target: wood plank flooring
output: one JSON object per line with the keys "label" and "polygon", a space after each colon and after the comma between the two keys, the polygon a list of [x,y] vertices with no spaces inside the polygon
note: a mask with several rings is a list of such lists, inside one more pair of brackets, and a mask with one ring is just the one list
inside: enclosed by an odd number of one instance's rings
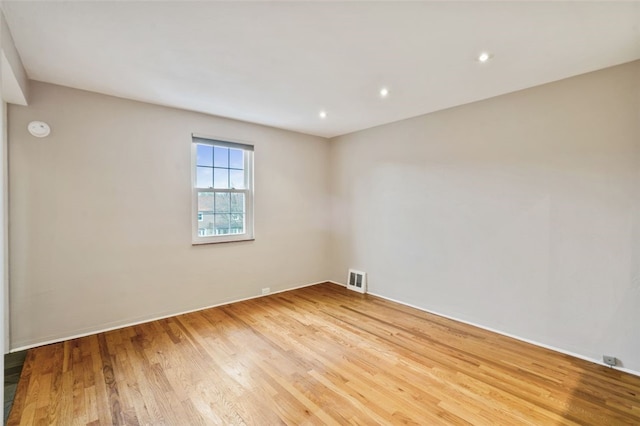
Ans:
{"label": "wood plank flooring", "polygon": [[362,295],[328,283],[162,320],[29,350],[8,424],[113,425],[286,424],[470,424],[601,425],[640,424],[640,378],[367,295]]}

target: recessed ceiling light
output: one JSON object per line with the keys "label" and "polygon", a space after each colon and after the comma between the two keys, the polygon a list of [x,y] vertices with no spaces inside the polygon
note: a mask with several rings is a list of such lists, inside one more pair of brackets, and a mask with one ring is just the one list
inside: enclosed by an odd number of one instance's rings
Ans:
{"label": "recessed ceiling light", "polygon": [[381,88],[379,93],[382,98],[386,98],[389,94],[389,92],[388,88],[384,87],[382,88]]}
{"label": "recessed ceiling light", "polygon": [[319,113],[319,117],[322,119],[325,119],[327,116],[327,112],[323,110],[322,109]]}
{"label": "recessed ceiling light", "polygon": [[488,62],[492,57],[492,55],[488,52],[482,52],[478,55],[477,59],[479,62],[484,63]]}

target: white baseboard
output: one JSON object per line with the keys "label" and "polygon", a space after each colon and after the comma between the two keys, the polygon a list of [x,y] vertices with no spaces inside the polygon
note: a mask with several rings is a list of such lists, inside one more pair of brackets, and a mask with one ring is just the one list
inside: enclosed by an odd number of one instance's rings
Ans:
{"label": "white baseboard", "polygon": [[601,365],[631,374],[636,376],[640,376],[640,372],[631,369],[620,367],[611,367],[603,363],[602,361],[556,347],[542,343],[526,338],[509,333],[489,327],[469,321],[460,319],[455,317],[418,306],[390,298],[370,291],[368,294],[390,301],[422,311],[449,319],[455,321],[466,324],[495,333],[537,346],[577,358],[600,365]]}
{"label": "white baseboard", "polygon": [[224,301],[216,304],[183,311],[179,311],[159,314],[107,327],[91,329],[79,333],[66,336],[57,337],[31,343],[25,343],[9,350],[9,353],[21,351],[33,348],[62,342],[110,331],[137,325],[181,315],[239,302],[268,296],[328,282],[329,281],[320,281],[312,283],[289,288],[282,290],[275,291],[265,295],[259,295],[238,299]]}
{"label": "white baseboard", "polygon": [[[266,295],[257,295],[244,298],[225,301],[212,305],[192,309],[188,310],[162,314],[113,326],[101,328],[97,328],[76,334],[22,345],[22,346],[11,348],[10,353],[29,349],[50,344],[59,343],[65,341],[137,325],[184,314],[190,313],[239,302],[268,296],[328,282],[344,287],[346,287],[346,284],[331,280],[324,280],[273,292]],[[425,312],[466,324],[534,345],[600,365],[606,366],[603,362],[586,356],[509,333],[469,321],[465,320],[418,306],[381,295],[370,291],[368,294]],[[610,367],[636,376],[640,376],[640,372],[631,369],[620,367]]]}

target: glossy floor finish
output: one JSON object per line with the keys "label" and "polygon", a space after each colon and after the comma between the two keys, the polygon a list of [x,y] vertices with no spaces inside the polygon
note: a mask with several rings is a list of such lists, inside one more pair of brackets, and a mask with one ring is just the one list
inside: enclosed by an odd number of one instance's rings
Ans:
{"label": "glossy floor finish", "polygon": [[327,283],[29,350],[8,424],[92,424],[164,424],[168,425],[227,424],[271,425],[276,424],[504,424],[599,425],[640,424],[640,378],[547,350],[368,295],[361,295]]}

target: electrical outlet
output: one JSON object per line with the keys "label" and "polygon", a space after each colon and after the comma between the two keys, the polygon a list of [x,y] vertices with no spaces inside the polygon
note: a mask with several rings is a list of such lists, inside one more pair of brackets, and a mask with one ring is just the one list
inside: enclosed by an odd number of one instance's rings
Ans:
{"label": "electrical outlet", "polygon": [[268,287],[266,288],[262,288],[262,295],[266,295],[270,293],[270,288]]}
{"label": "electrical outlet", "polygon": [[616,365],[617,364],[617,360],[615,357],[611,356],[603,355],[603,362],[607,365],[612,367]]}

